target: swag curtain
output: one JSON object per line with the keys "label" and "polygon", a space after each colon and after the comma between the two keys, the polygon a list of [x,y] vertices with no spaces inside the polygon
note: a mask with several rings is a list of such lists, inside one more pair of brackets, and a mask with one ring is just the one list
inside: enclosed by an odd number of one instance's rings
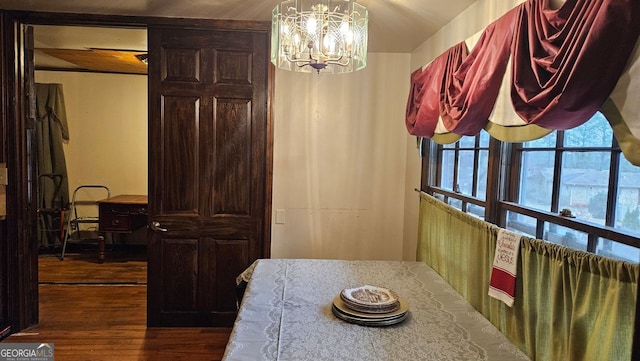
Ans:
{"label": "swag curtain", "polygon": [[47,84],[35,83],[36,97],[36,112],[37,117],[36,126],[37,160],[38,187],[37,200],[38,209],[42,210],[38,221],[41,231],[41,246],[54,246],[60,232],[47,230],[61,229],[61,210],[67,208],[69,201],[69,195],[66,162],[62,143],[69,140],[69,135],[62,86],[61,84]]}
{"label": "swag curtain", "polygon": [[462,135],[475,135],[486,125],[495,102],[502,82],[502,75],[506,70],[510,46],[512,42],[513,30],[521,10],[517,7],[487,27],[470,54],[465,42],[458,43],[437,58],[423,69],[416,71],[412,74],[410,94],[407,106],[407,127],[412,134],[429,137],[434,135],[439,119],[448,131]]}
{"label": "swag curtain", "polygon": [[604,258],[595,255],[569,249],[539,240],[523,237],[517,269],[516,298],[512,308],[488,296],[488,287],[499,228],[456,209],[428,195],[421,193],[417,258],[431,266],[480,312],[513,342],[534,360],[631,360],[637,286],[638,265]]}
{"label": "swag curtain", "polygon": [[[637,76],[640,61],[633,51],[640,33],[640,2],[632,0],[567,0],[559,10],[548,10],[548,0],[529,0],[507,13],[484,30],[477,43],[469,53],[464,42],[456,44],[426,66],[411,75],[411,86],[406,113],[407,130],[413,135],[432,138],[440,142],[453,142],[463,135],[474,135],[484,128],[497,138],[507,141],[521,141],[535,139],[557,129],[569,129],[586,122],[612,96],[618,108],[626,108],[620,113],[628,130],[625,134],[635,140],[640,139],[640,117],[627,116],[638,105],[629,103],[640,95],[640,88],[634,80],[618,82],[632,76]],[[626,151],[625,155],[633,164],[640,164],[640,158],[630,157]],[[505,101],[509,102],[510,111],[503,111]]]}

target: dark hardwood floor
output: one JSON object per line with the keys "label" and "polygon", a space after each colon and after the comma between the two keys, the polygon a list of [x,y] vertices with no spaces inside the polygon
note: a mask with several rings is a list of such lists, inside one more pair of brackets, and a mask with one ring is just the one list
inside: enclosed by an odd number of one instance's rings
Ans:
{"label": "dark hardwood floor", "polygon": [[172,360],[221,360],[231,329],[227,328],[146,328],[146,261],[143,252],[132,252],[117,251],[108,253],[104,264],[95,262],[95,252],[68,253],[62,262],[54,255],[41,255],[39,260],[40,324],[10,336],[1,342],[35,342],[54,343],[55,361],[95,360],[152,360],[157,361]]}

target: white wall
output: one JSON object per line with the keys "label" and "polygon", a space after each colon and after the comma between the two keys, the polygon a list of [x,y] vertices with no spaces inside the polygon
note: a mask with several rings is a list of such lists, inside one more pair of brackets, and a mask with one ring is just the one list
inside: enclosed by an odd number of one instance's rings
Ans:
{"label": "white wall", "polygon": [[[488,25],[525,0],[478,0],[415,50],[411,55],[410,73],[422,67],[441,54],[450,47],[462,41],[483,30]],[[404,221],[404,259],[415,259],[415,251],[417,243],[419,200],[414,188],[419,188],[420,183],[421,163],[416,147],[416,138],[407,134],[407,142],[406,173]],[[556,2],[560,0],[552,0]]]}
{"label": "white wall", "polygon": [[62,83],[71,140],[64,147],[68,172],[70,193],[81,184],[102,184],[109,187],[112,195],[123,194],[147,194],[147,77],[138,75],[106,74],[82,72],[63,72],[37,71],[35,75],[36,83]]}
{"label": "white wall", "polygon": [[[337,75],[319,74],[306,74],[277,70],[275,81],[274,124],[273,218],[272,231],[272,258],[388,259],[399,260],[403,257],[403,223],[406,132],[403,119],[409,87],[409,54],[391,54],[369,53],[367,68],[354,73]],[[277,223],[278,210],[284,214],[284,223]]]}

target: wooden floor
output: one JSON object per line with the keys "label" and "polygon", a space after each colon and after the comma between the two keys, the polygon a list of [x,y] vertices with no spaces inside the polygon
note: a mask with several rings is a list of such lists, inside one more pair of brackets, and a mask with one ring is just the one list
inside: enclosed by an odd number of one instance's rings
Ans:
{"label": "wooden floor", "polygon": [[68,254],[63,262],[53,255],[41,255],[39,260],[40,294],[40,323],[36,326],[10,336],[2,342],[33,342],[54,343],[55,361],[89,360],[93,361],[112,360],[152,360],[156,361],[181,360],[221,360],[230,332],[229,328],[146,328],[146,262],[143,255],[120,252],[108,252],[106,261],[102,265],[95,262],[95,252]]}

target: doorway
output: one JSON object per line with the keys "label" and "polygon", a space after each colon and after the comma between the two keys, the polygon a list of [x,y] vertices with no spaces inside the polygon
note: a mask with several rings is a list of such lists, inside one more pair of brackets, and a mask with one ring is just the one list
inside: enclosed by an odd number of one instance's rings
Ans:
{"label": "doorway", "polygon": [[[107,250],[104,262],[116,262],[122,271],[103,275],[98,263],[97,222],[75,223],[69,220],[99,216],[95,200],[122,195],[147,195],[147,71],[146,67],[147,39],[146,29],[87,26],[33,25],[35,75],[38,123],[51,112],[53,118],[49,127],[36,125],[36,138],[37,158],[52,158],[48,162],[37,161],[36,197],[40,203],[46,203],[53,196],[54,209],[47,204],[37,206],[54,212],[38,212],[39,274],[39,285],[74,284],[103,284],[108,285],[141,283],[140,268],[146,268],[147,227],[138,227],[130,233],[107,234]],[[60,137],[62,154],[53,157],[50,141],[54,137]],[[56,89],[57,100],[53,102],[38,90],[43,88]],[[94,270],[90,272],[69,272],[68,262],[77,267]],[[69,241],[65,248],[64,261],[60,261],[65,233]],[[52,180],[57,180],[55,192],[45,192],[47,184],[54,185]],[[136,272],[125,272],[128,263]]]}
{"label": "doorway", "polygon": [[[111,26],[144,26],[150,30],[149,73],[156,77],[149,81],[149,144],[149,226],[153,230],[148,249],[149,274],[148,315],[148,326],[201,324],[207,326],[231,323],[235,315],[234,271],[247,266],[255,259],[270,256],[272,133],[270,110],[273,70],[268,61],[269,24],[238,21],[202,20],[194,30],[193,20],[183,19],[146,19],[106,16],[86,22],[76,19],[71,24]],[[23,142],[31,130],[24,114],[30,103],[18,96],[18,104],[10,104],[4,118],[9,127],[8,136],[9,166],[17,171],[11,174],[12,197],[7,203],[14,215],[7,223],[9,237],[15,237],[18,242],[5,244],[10,254],[14,243],[25,261],[13,260],[7,264],[10,293],[9,314],[20,315],[12,321],[17,331],[38,322],[38,295],[33,272],[37,270],[37,249],[33,250],[36,214],[31,202],[33,180],[26,151],[32,148]],[[8,17],[15,27],[4,26],[4,40],[15,45],[5,56],[7,67],[17,69],[6,78],[7,94],[30,94],[23,87],[26,66],[16,59],[28,59],[25,38],[16,32],[24,24],[63,24],[74,16],[64,17],[53,23],[49,14],[18,13]],[[202,42],[197,48],[185,46],[184,38]],[[201,193],[193,184],[208,188]],[[170,41],[162,42],[164,34]],[[108,118],[102,123],[113,124]],[[196,87],[188,84],[201,83]]]}

